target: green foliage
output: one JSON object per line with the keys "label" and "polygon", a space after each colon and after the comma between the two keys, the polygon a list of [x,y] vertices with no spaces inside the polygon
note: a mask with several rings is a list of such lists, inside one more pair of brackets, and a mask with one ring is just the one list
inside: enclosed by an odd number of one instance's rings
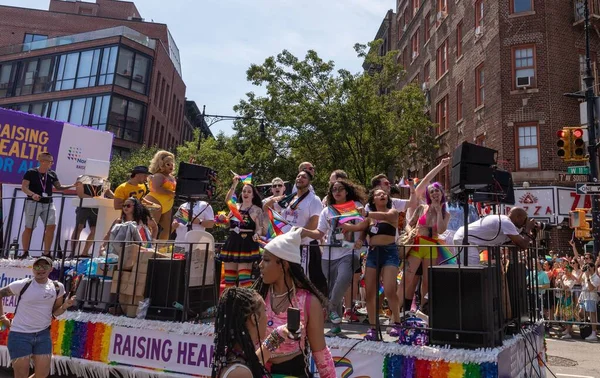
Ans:
{"label": "green foliage", "polygon": [[111,188],[114,190],[117,186],[126,181],[130,178],[131,169],[136,166],[144,166],[148,167],[153,156],[159,149],[156,147],[152,147],[142,146],[141,148],[132,151],[130,155],[126,158],[119,156],[114,156],[111,160],[109,175],[109,180],[111,183]]}

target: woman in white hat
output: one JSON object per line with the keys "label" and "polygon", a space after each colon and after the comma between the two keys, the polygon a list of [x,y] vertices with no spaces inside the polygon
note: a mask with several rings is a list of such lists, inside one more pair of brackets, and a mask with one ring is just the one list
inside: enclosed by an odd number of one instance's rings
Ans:
{"label": "woman in white hat", "polygon": [[325,298],[306,277],[300,264],[300,249],[302,228],[294,228],[290,232],[276,237],[264,247],[265,251],[260,266],[261,276],[256,282],[254,287],[265,300],[267,320],[267,332],[271,332],[279,326],[287,323],[287,311],[289,307],[297,308],[300,313],[301,332],[299,340],[284,340],[272,353],[267,364],[271,374],[279,374],[300,377],[310,377],[308,360],[309,348],[321,378],[332,378],[336,376],[333,360],[324,338],[324,324],[323,309],[326,302]]}

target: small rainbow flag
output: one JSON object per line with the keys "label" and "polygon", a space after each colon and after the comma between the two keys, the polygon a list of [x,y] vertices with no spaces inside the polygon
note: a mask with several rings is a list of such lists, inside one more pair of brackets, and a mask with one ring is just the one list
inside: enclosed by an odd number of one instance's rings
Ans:
{"label": "small rainbow flag", "polygon": [[243,218],[239,211],[237,207],[237,198],[234,194],[231,198],[227,203],[227,205],[229,209],[232,214],[237,220],[241,222]]}
{"label": "small rainbow flag", "polygon": [[276,231],[277,235],[283,234],[287,232],[291,229],[291,226],[288,221],[285,220],[283,216],[276,211],[271,208],[268,210],[270,211],[270,215],[269,216],[273,224]]}
{"label": "small rainbow flag", "polygon": [[[334,204],[330,206],[330,212],[334,214],[333,218],[339,218],[339,223],[342,224],[353,220],[357,220],[362,221],[364,218],[360,214],[358,210],[354,201],[348,201],[342,204]],[[339,214],[339,215],[333,210],[334,208]]]}
{"label": "small rainbow flag", "polygon": [[142,246],[146,248],[151,248],[152,244],[151,243],[152,239],[150,231],[147,226],[141,226],[139,230],[140,235],[142,240]]}
{"label": "small rainbow flag", "polygon": [[251,184],[252,182],[252,177],[253,173],[251,172],[245,175],[239,175],[240,182],[245,185],[247,184]]}
{"label": "small rainbow flag", "polygon": [[186,225],[190,221],[189,212],[183,205],[181,206],[180,206],[174,217],[174,218],[178,223]]}

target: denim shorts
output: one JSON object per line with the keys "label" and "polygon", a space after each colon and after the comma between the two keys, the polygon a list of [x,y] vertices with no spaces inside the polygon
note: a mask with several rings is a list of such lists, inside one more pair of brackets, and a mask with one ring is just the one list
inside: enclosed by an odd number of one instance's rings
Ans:
{"label": "denim shorts", "polygon": [[394,243],[389,245],[381,246],[374,246],[369,248],[367,256],[366,267],[369,268],[377,268],[379,263],[379,267],[392,266],[398,268],[400,264],[400,260],[397,245]]}
{"label": "denim shorts", "polygon": [[597,312],[597,306],[598,302],[593,300],[584,300],[579,302],[579,306],[584,309],[585,312],[589,312],[594,313],[592,312]]}
{"label": "denim shorts", "polygon": [[7,346],[11,361],[23,357],[27,357],[31,355],[52,355],[52,343],[50,331],[50,327],[42,331],[35,333],[9,332]]}

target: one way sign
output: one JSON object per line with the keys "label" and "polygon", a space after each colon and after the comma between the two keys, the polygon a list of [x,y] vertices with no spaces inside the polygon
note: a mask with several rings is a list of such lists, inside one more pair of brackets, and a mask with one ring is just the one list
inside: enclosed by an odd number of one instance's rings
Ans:
{"label": "one way sign", "polygon": [[580,183],[576,184],[576,190],[577,194],[586,195],[584,194],[593,195],[600,195],[600,184],[584,183]]}

